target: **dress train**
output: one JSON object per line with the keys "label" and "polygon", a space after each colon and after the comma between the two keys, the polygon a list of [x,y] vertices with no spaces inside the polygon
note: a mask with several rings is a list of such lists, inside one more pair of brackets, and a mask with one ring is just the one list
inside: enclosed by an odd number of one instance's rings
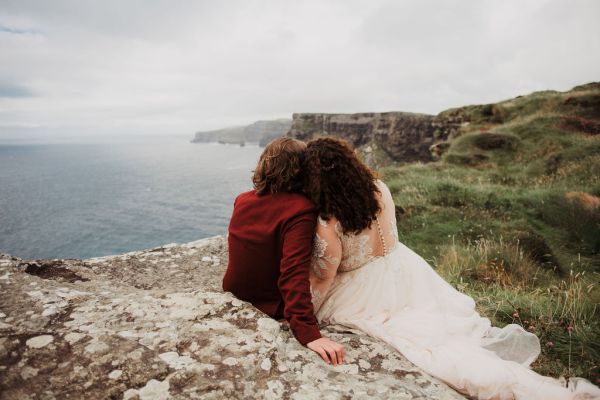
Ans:
{"label": "dress train", "polygon": [[540,342],[536,335],[515,324],[510,324],[503,328],[493,327],[489,319],[482,317],[477,313],[473,299],[455,289],[433,270],[424,259],[400,242],[396,242],[394,248],[386,255],[375,258],[360,268],[337,274],[323,302],[316,312],[317,320],[327,324],[339,324],[355,328],[389,343],[413,363],[462,393],[481,399],[506,400],[510,399],[527,400],[600,399],[600,389],[581,377],[571,379],[567,388],[561,380],[539,375],[530,369],[530,365],[540,354]]}

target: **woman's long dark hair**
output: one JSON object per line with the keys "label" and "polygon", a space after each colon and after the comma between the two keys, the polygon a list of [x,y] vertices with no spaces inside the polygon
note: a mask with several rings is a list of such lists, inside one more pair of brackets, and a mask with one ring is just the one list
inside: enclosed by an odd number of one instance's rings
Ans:
{"label": "woman's long dark hair", "polygon": [[304,190],[306,194],[318,208],[320,216],[324,219],[328,219],[332,216],[338,219],[344,232],[357,233],[368,227],[380,211],[380,207],[376,197],[376,192],[381,193],[375,183],[377,174],[359,159],[348,142],[342,139],[331,137],[320,137],[307,143],[304,160],[305,184]]}

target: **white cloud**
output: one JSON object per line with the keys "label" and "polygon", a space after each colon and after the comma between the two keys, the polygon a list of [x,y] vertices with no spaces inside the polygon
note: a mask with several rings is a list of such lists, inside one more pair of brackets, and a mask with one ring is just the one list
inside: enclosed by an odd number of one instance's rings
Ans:
{"label": "white cloud", "polygon": [[461,0],[367,1],[202,1],[5,1],[0,2],[0,137],[20,135],[190,134],[197,130],[247,123],[260,119],[290,116],[294,112],[412,111],[434,113],[453,106],[496,101],[541,89],[565,90],[579,84],[600,79],[600,3],[596,1],[465,1]]}

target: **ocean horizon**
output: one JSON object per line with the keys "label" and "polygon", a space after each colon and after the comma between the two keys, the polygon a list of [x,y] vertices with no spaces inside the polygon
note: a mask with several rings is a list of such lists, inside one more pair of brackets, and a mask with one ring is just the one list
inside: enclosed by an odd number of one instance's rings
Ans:
{"label": "ocean horizon", "polygon": [[262,149],[256,145],[243,146],[212,143],[190,143],[189,136],[155,136],[150,138],[132,137],[120,141],[98,140],[67,142],[16,141],[0,143],[0,252],[26,259],[89,258],[123,253],[150,248],[169,243],[184,243],[226,233],[236,194],[252,189],[251,175]]}

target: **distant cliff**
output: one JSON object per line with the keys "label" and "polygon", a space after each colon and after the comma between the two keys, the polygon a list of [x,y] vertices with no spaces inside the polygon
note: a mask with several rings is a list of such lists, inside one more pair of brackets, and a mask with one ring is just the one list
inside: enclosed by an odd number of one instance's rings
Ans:
{"label": "distant cliff", "polygon": [[458,130],[463,122],[461,118],[449,117],[440,118],[432,115],[402,112],[387,112],[383,113],[327,114],[317,113],[298,113],[294,114],[291,128],[287,135],[302,140],[308,140],[320,135],[333,135],[346,139],[364,155],[366,161],[373,166],[379,166],[394,162],[430,161],[436,158],[435,147],[451,138]]}
{"label": "distant cliff", "polygon": [[290,129],[292,121],[289,119],[278,119],[276,120],[266,120],[258,121],[246,126],[239,126],[210,131],[204,131],[196,132],[194,138],[190,141],[193,143],[199,143],[214,142],[243,144],[248,142],[253,143],[259,143],[262,147],[275,138],[284,135]]}

